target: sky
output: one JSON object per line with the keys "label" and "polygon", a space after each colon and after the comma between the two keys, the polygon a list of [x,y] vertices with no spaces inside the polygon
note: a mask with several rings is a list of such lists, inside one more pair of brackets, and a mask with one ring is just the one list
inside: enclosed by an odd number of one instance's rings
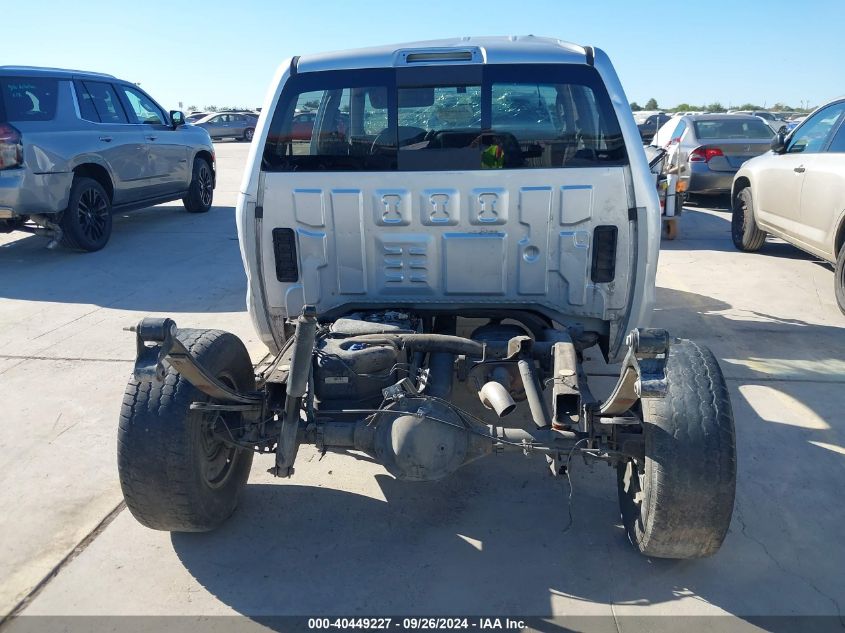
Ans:
{"label": "sky", "polygon": [[543,35],[601,48],[611,57],[629,100],[643,105],[652,97],[664,108],[683,102],[698,105],[719,102],[727,107],[749,102],[769,107],[780,101],[791,106],[813,106],[845,93],[845,38],[842,0],[811,0],[801,3],[772,0],[669,2],[601,0],[390,0],[196,0],[189,2],[146,0],[142,3],[123,0],[0,0],[0,24],[3,28],[0,64],[50,66],[105,72],[139,84],[166,108],[204,106],[259,107],[277,67],[287,57],[331,50],[467,35]]}

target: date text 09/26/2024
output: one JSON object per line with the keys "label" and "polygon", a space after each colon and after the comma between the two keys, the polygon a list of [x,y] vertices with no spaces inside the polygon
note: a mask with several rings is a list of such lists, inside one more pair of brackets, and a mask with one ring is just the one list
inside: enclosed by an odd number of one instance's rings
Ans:
{"label": "date text 09/26/2024", "polygon": [[353,618],[308,618],[308,629],[313,630],[449,630],[501,630],[522,631],[526,626],[526,622],[521,619],[517,619],[497,617],[478,617],[474,618],[458,617],[410,617],[398,618],[376,617],[371,618],[363,617]]}

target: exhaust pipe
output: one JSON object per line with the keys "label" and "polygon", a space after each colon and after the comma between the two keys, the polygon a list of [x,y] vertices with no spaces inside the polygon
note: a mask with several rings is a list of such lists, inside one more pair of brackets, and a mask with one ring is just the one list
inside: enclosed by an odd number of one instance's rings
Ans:
{"label": "exhaust pipe", "polygon": [[540,393],[539,383],[534,373],[532,366],[528,361],[521,359],[517,364],[521,376],[532,417],[535,424],[538,428],[544,428],[549,425],[550,418],[545,401]]}
{"label": "exhaust pipe", "polygon": [[500,418],[508,415],[515,409],[516,404],[509,393],[502,384],[494,380],[491,380],[483,385],[478,392],[479,397],[483,405],[488,408],[493,409]]}

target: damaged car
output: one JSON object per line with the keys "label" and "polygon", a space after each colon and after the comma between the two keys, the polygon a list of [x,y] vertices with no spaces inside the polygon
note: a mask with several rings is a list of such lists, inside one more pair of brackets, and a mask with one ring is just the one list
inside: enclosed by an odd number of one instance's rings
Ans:
{"label": "damaged car", "polygon": [[[644,555],[679,559],[709,556],[718,550],[730,525],[735,493],[736,461],[733,418],[727,387],[715,357],[704,346],[649,327],[661,230],[657,192],[630,109],[610,59],[600,49],[531,36],[467,38],[295,57],[282,63],[265,103],[238,200],[237,223],[248,284],[247,304],[254,327],[271,354],[255,367],[240,339],[216,329],[179,329],[171,318],[146,318],[134,327],[138,355],[120,415],[118,458],[121,485],[127,505],[139,522],[154,529],[184,532],[214,530],[234,512],[256,453],[273,455],[272,474],[292,478],[300,445],[366,454],[407,485],[459,475],[464,465],[509,450],[536,457],[542,471],[564,476],[573,457],[613,466],[622,518],[630,541]],[[589,348],[620,366],[617,383],[605,398],[594,395],[583,360]],[[297,128],[297,114],[307,109],[316,113],[308,135]]]}

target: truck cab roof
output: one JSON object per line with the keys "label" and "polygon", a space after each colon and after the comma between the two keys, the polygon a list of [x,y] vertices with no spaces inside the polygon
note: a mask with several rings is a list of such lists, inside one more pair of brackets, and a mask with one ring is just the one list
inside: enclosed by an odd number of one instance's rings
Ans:
{"label": "truck cab roof", "polygon": [[500,36],[466,37],[424,41],[306,55],[299,58],[297,64],[297,72],[313,72],[351,68],[375,68],[424,65],[434,63],[462,63],[471,62],[489,64],[541,63],[586,63],[592,55],[593,49],[553,38],[528,36]]}

